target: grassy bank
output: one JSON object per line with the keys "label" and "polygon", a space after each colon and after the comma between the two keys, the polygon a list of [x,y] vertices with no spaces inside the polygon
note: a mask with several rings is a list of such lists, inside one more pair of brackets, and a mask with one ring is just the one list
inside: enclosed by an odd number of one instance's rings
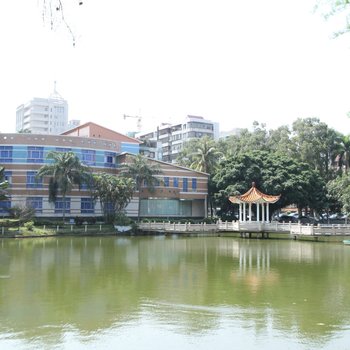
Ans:
{"label": "grassy bank", "polygon": [[56,235],[82,235],[105,234],[114,234],[115,232],[114,226],[111,224],[92,224],[82,225],[58,224],[57,223],[42,225],[41,224],[37,225],[25,223],[22,223],[17,220],[13,219],[2,219],[0,222],[0,237],[40,237]]}

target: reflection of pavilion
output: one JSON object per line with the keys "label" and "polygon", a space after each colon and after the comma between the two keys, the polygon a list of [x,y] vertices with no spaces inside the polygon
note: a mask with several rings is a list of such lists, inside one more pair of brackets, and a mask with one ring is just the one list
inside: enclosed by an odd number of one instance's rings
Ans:
{"label": "reflection of pavilion", "polygon": [[[275,203],[280,199],[280,195],[276,195],[278,196],[264,194],[255,187],[254,181],[250,190],[245,193],[241,195],[233,196],[229,197],[230,201],[235,204],[239,204],[239,221],[244,222],[246,221],[247,213],[247,203],[248,205],[248,211],[249,221],[252,221],[252,204],[256,204],[256,222],[269,222],[269,205]],[[260,213],[260,206],[261,208],[261,216]]]}
{"label": "reflection of pavilion", "polygon": [[260,246],[252,248],[251,246],[241,245],[239,249],[239,268],[236,270],[231,272],[231,280],[235,283],[242,280],[252,293],[256,293],[263,285],[268,286],[274,285],[279,282],[279,272],[270,267],[270,251],[268,247],[262,247]]}

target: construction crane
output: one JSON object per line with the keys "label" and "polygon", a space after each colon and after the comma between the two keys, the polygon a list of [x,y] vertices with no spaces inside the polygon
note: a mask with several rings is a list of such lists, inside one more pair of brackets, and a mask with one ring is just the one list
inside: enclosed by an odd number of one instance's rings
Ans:
{"label": "construction crane", "polygon": [[137,119],[137,131],[140,132],[141,132],[141,125],[142,117],[140,116],[133,116],[124,114],[123,116],[124,120],[127,118],[133,118]]}

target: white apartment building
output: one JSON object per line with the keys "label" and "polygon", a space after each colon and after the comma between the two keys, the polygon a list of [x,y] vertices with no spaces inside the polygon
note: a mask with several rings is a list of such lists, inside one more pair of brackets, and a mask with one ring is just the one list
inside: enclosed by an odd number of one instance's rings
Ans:
{"label": "white apartment building", "polygon": [[51,94],[49,98],[34,98],[28,102],[17,107],[16,114],[16,132],[24,131],[30,132],[33,134],[49,134],[58,135],[67,130],[68,126],[68,106],[67,101],[60,96],[55,89],[53,94]]}
{"label": "white apartment building", "polygon": [[[179,152],[181,151],[185,142],[190,140],[207,136],[211,137],[216,140],[219,138],[219,128],[218,123],[215,123],[200,116],[196,116],[188,115],[183,122],[171,124],[162,124],[154,131],[146,133],[141,133],[137,134],[137,138],[143,141],[156,141],[158,145],[158,152],[159,156],[158,159],[166,162],[175,163]],[[142,144],[139,149],[142,150]]]}

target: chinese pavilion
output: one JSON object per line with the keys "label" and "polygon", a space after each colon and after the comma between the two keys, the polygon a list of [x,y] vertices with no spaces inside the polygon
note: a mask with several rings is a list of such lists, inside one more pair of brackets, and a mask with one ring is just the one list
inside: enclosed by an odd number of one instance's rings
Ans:
{"label": "chinese pavilion", "polygon": [[[230,202],[234,203],[239,205],[239,221],[246,222],[247,203],[248,205],[248,211],[249,221],[252,221],[252,204],[256,204],[256,221],[261,222],[269,222],[269,205],[275,203],[280,199],[280,195],[269,195],[265,194],[260,191],[255,187],[255,183],[253,181],[251,189],[242,195],[232,196],[229,197]],[[261,212],[259,211],[261,206]]]}

